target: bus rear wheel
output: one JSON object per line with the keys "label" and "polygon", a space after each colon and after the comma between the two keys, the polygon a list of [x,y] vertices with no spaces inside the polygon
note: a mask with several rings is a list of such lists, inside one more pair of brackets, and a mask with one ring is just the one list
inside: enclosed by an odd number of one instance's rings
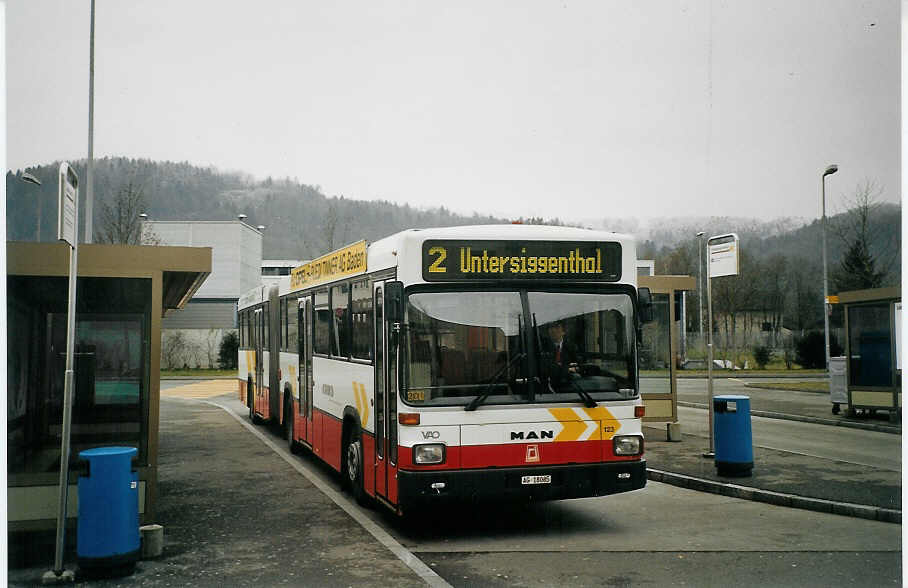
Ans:
{"label": "bus rear wheel", "polygon": [[251,376],[247,381],[247,403],[249,410],[249,419],[254,425],[256,421],[255,419],[254,398],[254,386]]}
{"label": "bus rear wheel", "polygon": [[288,448],[291,453],[298,453],[298,446],[294,437],[295,434],[294,429],[294,413],[292,407],[292,401],[289,397],[285,400],[284,407],[284,420],[286,435],[288,443]]}

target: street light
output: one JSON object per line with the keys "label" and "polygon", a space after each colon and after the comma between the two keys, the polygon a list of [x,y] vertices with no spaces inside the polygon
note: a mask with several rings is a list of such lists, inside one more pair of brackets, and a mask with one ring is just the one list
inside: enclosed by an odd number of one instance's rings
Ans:
{"label": "street light", "polygon": [[823,304],[825,347],[825,363],[828,376],[830,356],[829,314],[828,307],[828,288],[827,265],[826,223],[825,190],[825,180],[826,176],[834,174],[839,170],[837,164],[831,164],[826,168],[821,177],[822,222],[823,286]]}
{"label": "street light", "polygon": [[245,220],[247,217],[247,215],[242,213],[237,215],[237,219],[241,222],[245,222]]}
{"label": "street light", "polygon": [[[36,240],[40,243],[41,214],[42,208],[42,199],[40,193],[37,198],[38,208],[37,213],[36,236]],[[32,174],[24,171],[19,178],[24,182],[33,184],[41,187],[41,182]]]}
{"label": "street light", "polygon": [[41,182],[33,175],[25,171],[21,176],[21,180],[30,183],[40,186]]}
{"label": "street light", "polygon": [[698,241],[698,304],[699,310],[698,314],[699,318],[699,331],[701,346],[703,343],[703,324],[702,289],[702,239],[705,234],[702,230],[696,234]]}

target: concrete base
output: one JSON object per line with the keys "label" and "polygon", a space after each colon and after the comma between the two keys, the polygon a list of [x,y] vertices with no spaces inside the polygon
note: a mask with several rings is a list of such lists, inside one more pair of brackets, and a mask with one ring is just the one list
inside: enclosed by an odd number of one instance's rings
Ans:
{"label": "concrete base", "polygon": [[667,440],[673,442],[678,442],[682,441],[681,426],[679,422],[673,423],[667,423],[666,427],[667,435]]}
{"label": "concrete base", "polygon": [[163,526],[156,524],[145,525],[140,527],[141,541],[141,558],[144,560],[159,557],[163,552]]}
{"label": "concrete base", "polygon": [[64,570],[58,575],[55,571],[51,570],[44,573],[42,577],[42,584],[46,585],[68,583],[74,582],[75,578],[74,572],[71,570]]}

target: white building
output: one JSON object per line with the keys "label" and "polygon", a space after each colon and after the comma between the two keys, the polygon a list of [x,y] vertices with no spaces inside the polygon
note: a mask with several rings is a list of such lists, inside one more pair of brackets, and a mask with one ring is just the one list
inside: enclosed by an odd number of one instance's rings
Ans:
{"label": "white building", "polygon": [[308,262],[308,260],[276,260],[270,259],[261,261],[261,283],[265,286],[270,286],[274,284],[279,284],[281,276],[290,276],[293,269]]}
{"label": "white building", "polygon": [[162,367],[216,367],[219,346],[225,332],[236,328],[236,303],[242,293],[262,282],[262,233],[254,227],[238,220],[230,221],[145,221],[145,235],[153,235],[162,245],[212,247],[211,274],[184,309],[170,314],[163,319]]}

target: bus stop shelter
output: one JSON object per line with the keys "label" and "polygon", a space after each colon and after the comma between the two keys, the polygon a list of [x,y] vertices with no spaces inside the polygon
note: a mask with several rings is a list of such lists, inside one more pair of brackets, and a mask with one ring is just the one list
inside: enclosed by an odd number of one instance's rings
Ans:
{"label": "bus stop shelter", "polygon": [[[129,446],[138,448],[140,522],[154,522],[157,481],[161,338],[161,321],[166,312],[183,307],[211,272],[211,248],[79,244],[75,353],[75,386],[71,433],[71,468],[78,469],[76,461],[80,450],[103,446]],[[8,519],[10,532],[47,529],[55,527],[59,478],[67,321],[69,248],[67,244],[7,242],[7,377]],[[76,475],[70,474],[67,517],[77,516]]]}
{"label": "bus stop shelter", "polygon": [[690,276],[668,275],[638,276],[638,286],[649,288],[652,294],[654,313],[654,321],[644,326],[641,351],[643,355],[640,378],[641,395],[646,407],[645,422],[667,422],[667,436],[669,440],[681,440],[681,433],[677,413],[677,372],[681,351],[681,309],[683,305],[683,292],[695,290],[696,280]]}
{"label": "bus stop shelter", "polygon": [[844,306],[845,326],[846,383],[849,415],[853,415],[859,410],[872,413],[878,410],[887,410],[891,420],[896,421],[901,411],[901,362],[900,358],[901,314],[901,298],[899,286],[838,293],[839,303]]}

